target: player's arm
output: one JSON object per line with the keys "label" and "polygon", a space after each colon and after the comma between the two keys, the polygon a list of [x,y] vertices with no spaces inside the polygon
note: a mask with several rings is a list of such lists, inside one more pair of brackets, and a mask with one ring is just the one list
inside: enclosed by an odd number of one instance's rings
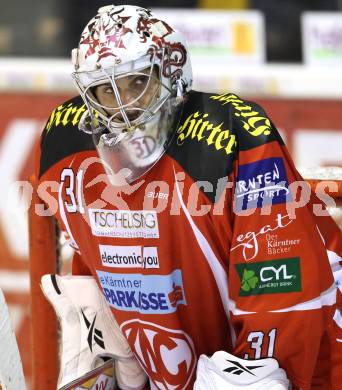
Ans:
{"label": "player's arm", "polygon": [[[317,365],[320,369],[315,374],[315,379],[319,384],[320,378],[320,373],[325,370],[330,372],[331,381],[334,385],[342,382],[342,245],[341,222],[339,213],[335,212],[335,222],[329,217],[327,217],[327,212],[317,199],[316,195],[312,193],[312,202],[313,206],[316,210],[315,217],[320,234],[325,247],[335,282],[336,290],[336,308],[333,316],[333,320],[327,330],[327,334],[326,341],[324,346],[326,351],[329,351],[330,359],[328,363],[323,353],[321,354],[320,359]],[[321,197],[323,195],[317,194]],[[326,201],[326,195],[324,195]]]}
{"label": "player's arm", "polygon": [[[57,211],[55,205],[49,202],[55,202],[55,200],[48,192],[49,187],[44,186],[44,173],[50,169],[53,169],[53,165],[50,161],[46,162],[51,157],[47,157],[56,152],[51,147],[51,141],[48,140],[49,134],[56,132],[60,132],[60,128],[54,124],[53,118],[55,117],[55,110],[53,110],[48,120],[36,145],[35,156],[35,170],[33,178],[35,186],[39,187],[38,190],[38,195],[43,206],[41,209],[47,210],[47,214],[51,215],[52,213]],[[72,273],[75,275],[92,275],[80,252],[76,242],[73,239],[72,235],[68,235],[66,227],[60,222],[59,226],[61,233],[60,233],[64,238],[65,244],[70,246],[75,251],[72,258]],[[50,189],[58,192],[58,181],[57,184],[57,188]],[[51,168],[47,168],[45,168],[51,164]],[[56,214],[52,215],[57,218]]]}
{"label": "player's arm", "polygon": [[[237,103],[238,97],[235,101],[239,108],[233,107],[234,120],[239,132],[239,156],[237,162],[233,194],[234,206],[233,237],[231,247],[229,283],[231,307],[231,319],[236,335],[234,354],[247,359],[276,358],[294,386],[305,390],[310,388],[312,379],[319,368],[316,364],[322,355],[321,343],[329,339],[336,306],[336,289],[324,241],[318,228],[307,188],[303,193],[304,183],[298,174],[290,157],[276,129],[263,110],[255,104],[241,101]],[[330,372],[323,372],[320,378],[323,388],[330,383]],[[339,233],[335,231],[335,242]],[[247,112],[251,115],[241,116]]]}

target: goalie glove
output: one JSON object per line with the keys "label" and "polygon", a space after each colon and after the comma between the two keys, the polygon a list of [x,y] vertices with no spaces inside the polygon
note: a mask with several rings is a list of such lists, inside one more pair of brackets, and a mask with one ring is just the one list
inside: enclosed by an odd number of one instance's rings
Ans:
{"label": "goalie glove", "polygon": [[61,353],[60,360],[60,370],[58,382],[58,389],[87,373],[103,362],[102,357],[115,357],[115,377],[120,388],[124,390],[139,390],[143,388],[147,380],[146,375],[135,358],[112,313],[102,293],[98,287],[93,277],[89,276],[70,276],[44,275],[41,280],[41,286],[44,293],[56,312],[62,331]]}
{"label": "goalie glove", "polygon": [[284,370],[279,367],[277,360],[270,358],[255,360],[248,360],[242,359],[223,351],[217,351],[210,359],[205,355],[200,356],[197,367],[197,375],[193,390],[257,390],[285,390],[289,389],[289,381]]}

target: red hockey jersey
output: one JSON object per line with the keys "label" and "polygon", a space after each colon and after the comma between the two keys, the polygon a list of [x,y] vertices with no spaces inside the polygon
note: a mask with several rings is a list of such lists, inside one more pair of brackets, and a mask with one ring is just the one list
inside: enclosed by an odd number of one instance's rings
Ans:
{"label": "red hockey jersey", "polygon": [[[189,93],[169,147],[164,155],[153,168],[134,183],[115,187],[110,184],[92,141],[92,136],[78,130],[78,123],[85,107],[79,96],[57,107],[51,115],[41,138],[38,169],[40,196],[56,216],[77,251],[73,267],[75,273],[91,273],[96,279],[134,353],[151,380],[152,386],[159,389],[191,389],[196,375],[196,363],[200,354],[210,355],[219,350],[225,350],[243,358],[253,359],[275,357],[295,387],[303,389],[342,389],[341,312],[335,307],[342,252],[340,231],[330,217],[314,215],[324,211],[319,200],[307,193],[296,170],[276,129],[261,107],[231,94],[213,95],[193,91]],[[145,142],[135,144],[137,154],[144,154]]]}

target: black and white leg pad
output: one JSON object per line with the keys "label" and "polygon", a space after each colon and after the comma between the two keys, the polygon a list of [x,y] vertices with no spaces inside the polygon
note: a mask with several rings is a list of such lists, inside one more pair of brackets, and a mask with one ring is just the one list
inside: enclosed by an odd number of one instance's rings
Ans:
{"label": "black and white leg pad", "polygon": [[143,388],[147,380],[146,375],[135,358],[112,313],[102,293],[98,287],[93,277],[89,276],[74,276],[44,275],[41,280],[41,286],[44,293],[56,312],[62,331],[61,343],[60,370],[58,384],[58,389],[78,378],[95,368],[101,361],[101,357],[115,357],[115,375],[119,387],[124,390],[139,390]]}

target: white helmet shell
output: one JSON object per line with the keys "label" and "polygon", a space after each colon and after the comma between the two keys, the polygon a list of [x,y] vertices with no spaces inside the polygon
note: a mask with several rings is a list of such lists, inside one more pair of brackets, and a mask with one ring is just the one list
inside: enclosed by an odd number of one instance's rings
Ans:
{"label": "white helmet shell", "polygon": [[[128,181],[132,182],[150,169],[161,158],[174,134],[184,102],[183,95],[192,88],[192,69],[184,37],[149,10],[135,6],[118,6],[110,5],[99,9],[97,15],[88,23],[83,32],[78,48],[73,50],[72,57],[75,70],[73,77],[87,108],[79,124],[81,130],[91,133],[100,157],[106,162],[105,168],[117,173],[120,167],[129,169]],[[141,90],[137,88],[134,95],[129,87],[123,89],[118,87],[123,78],[134,77],[143,76],[145,81]],[[113,103],[106,107],[96,93],[99,85],[111,86],[113,94]],[[109,172],[111,178],[116,177]],[[130,99],[123,98],[131,95]]]}
{"label": "white helmet shell", "polygon": [[[190,90],[192,86],[192,69],[185,40],[182,34],[176,31],[164,21],[160,19],[149,10],[140,7],[128,5],[120,6],[109,5],[99,9],[96,15],[86,26],[82,33],[78,49],[72,50],[72,59],[76,74],[83,72],[91,72],[116,66],[116,74],[128,70],[124,65],[150,54],[157,53],[158,60],[163,65],[161,82],[166,85],[180,81],[185,91]],[[163,52],[164,58],[160,58]],[[82,85],[84,89],[88,85]],[[94,79],[90,77],[89,82]],[[165,79],[169,79],[167,83]]]}

